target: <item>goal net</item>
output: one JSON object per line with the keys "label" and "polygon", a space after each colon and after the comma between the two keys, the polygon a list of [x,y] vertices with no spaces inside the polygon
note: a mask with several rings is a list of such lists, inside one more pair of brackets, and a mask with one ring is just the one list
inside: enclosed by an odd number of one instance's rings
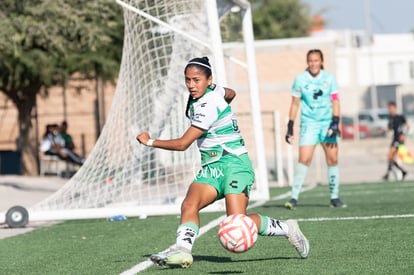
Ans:
{"label": "goal net", "polygon": [[[55,194],[29,209],[30,221],[93,218],[108,217],[114,215],[139,216],[173,214],[180,213],[180,205],[189,185],[200,168],[199,154],[195,144],[184,152],[177,152],[152,148],[141,145],[136,141],[136,134],[145,131],[150,132],[152,137],[160,139],[168,139],[180,137],[189,126],[189,121],[184,115],[188,96],[184,80],[184,66],[193,57],[208,56],[213,66],[213,76],[216,81],[225,81],[225,65],[221,44],[219,16],[225,16],[234,5],[243,4],[243,9],[249,7],[247,1],[183,0],[118,0],[124,11],[125,31],[122,61],[116,91],[108,118],[100,136],[92,152],[80,170],[59,190]],[[253,193],[253,199],[268,199],[267,179],[258,173]],[[219,202],[206,210],[224,210],[224,204]],[[255,171],[264,171],[258,165],[255,160]],[[253,144],[259,141],[252,140],[250,146],[256,148]]]}

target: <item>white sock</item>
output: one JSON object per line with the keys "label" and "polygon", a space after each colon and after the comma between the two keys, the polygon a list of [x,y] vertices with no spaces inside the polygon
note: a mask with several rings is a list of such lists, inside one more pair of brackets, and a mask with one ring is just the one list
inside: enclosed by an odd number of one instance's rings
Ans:
{"label": "white sock", "polygon": [[281,221],[270,217],[267,217],[267,227],[265,233],[265,235],[270,236],[287,236],[288,232],[288,225]]}
{"label": "white sock", "polygon": [[184,223],[179,226],[177,230],[176,239],[176,244],[177,248],[182,249],[183,249],[188,252],[191,253],[193,245],[198,234],[198,226],[194,223]]}

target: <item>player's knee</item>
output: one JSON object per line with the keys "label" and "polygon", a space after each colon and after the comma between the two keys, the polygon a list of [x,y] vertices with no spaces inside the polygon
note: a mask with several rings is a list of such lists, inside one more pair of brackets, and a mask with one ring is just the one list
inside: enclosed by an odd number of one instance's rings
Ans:
{"label": "player's knee", "polygon": [[193,200],[190,200],[186,199],[182,202],[181,207],[181,212],[183,213],[187,213],[196,212],[200,210],[199,208],[199,204]]}

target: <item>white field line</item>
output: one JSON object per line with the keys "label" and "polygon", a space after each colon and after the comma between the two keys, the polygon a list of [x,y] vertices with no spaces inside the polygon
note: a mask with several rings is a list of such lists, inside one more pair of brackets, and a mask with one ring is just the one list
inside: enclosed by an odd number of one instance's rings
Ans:
{"label": "white field line", "polygon": [[397,215],[384,215],[364,216],[343,217],[325,217],[311,218],[307,218],[297,219],[297,221],[309,222],[310,221],[319,221],[317,222],[324,221],[337,221],[358,220],[363,220],[384,219],[405,218],[414,218],[414,214],[399,214]]}
{"label": "white field line", "polygon": [[[145,261],[140,263],[136,265],[130,269],[119,274],[121,275],[133,275],[138,273],[144,270],[153,265],[152,261],[148,260]],[[223,215],[213,220],[204,226],[200,228],[199,234],[198,237],[199,237],[213,228],[219,225],[219,224],[226,216],[227,215]],[[291,194],[291,192],[290,191],[275,197],[271,198],[271,200],[279,200],[289,198]],[[258,201],[249,206],[249,209],[252,208],[258,207],[266,203],[266,201]],[[307,185],[302,189],[302,193],[310,190],[316,187],[318,185]],[[174,245],[171,245],[170,247],[163,251],[164,252],[165,252],[174,247]]]}
{"label": "white field line", "polygon": [[[402,189],[400,190],[396,189],[392,189],[390,190],[379,191],[377,190],[370,190],[354,191],[356,190],[350,191],[341,191],[340,193],[342,199],[342,196],[346,197],[347,196],[369,195],[371,194],[390,193],[394,194],[401,193],[405,193],[412,190]],[[328,197],[327,192],[324,191],[320,192],[315,192],[308,196],[313,198],[320,197]]]}

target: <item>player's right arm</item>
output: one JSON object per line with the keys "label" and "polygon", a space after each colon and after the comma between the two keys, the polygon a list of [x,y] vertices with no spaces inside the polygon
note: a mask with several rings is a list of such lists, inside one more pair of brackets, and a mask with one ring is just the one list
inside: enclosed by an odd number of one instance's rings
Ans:
{"label": "player's right arm", "polygon": [[300,97],[292,96],[291,105],[290,104],[289,115],[289,120],[295,121],[298,111],[300,107]]}
{"label": "player's right arm", "polygon": [[285,138],[286,142],[290,144],[291,144],[294,134],[293,130],[294,122],[296,118],[298,111],[300,107],[300,102],[302,94],[301,79],[299,74],[295,79],[292,86],[291,93],[292,94],[290,107],[289,112],[289,119],[287,127],[287,132]]}
{"label": "player's right arm", "polygon": [[293,128],[295,119],[297,115],[298,111],[300,107],[300,97],[294,96],[292,96],[291,103],[289,111],[289,119],[287,127],[287,132],[285,138],[286,142],[290,144],[292,142],[294,134]]}
{"label": "player's right arm", "polygon": [[176,139],[164,140],[158,140],[160,139],[155,140],[151,139],[151,138],[148,132],[144,132],[138,135],[137,135],[136,139],[142,144],[153,147],[167,150],[178,151],[184,151],[196,140],[205,132],[201,129],[194,126],[190,126],[187,130],[182,137]]}

